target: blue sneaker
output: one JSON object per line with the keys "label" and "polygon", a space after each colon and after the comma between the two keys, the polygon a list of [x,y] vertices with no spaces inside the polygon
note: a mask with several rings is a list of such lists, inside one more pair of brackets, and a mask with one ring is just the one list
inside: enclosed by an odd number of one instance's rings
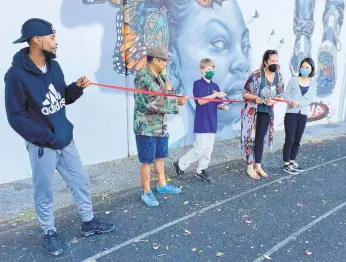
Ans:
{"label": "blue sneaker", "polygon": [[142,193],[141,198],[146,205],[150,207],[154,207],[159,205],[159,203],[156,198],[154,194],[153,195],[152,191],[150,191],[147,193],[146,194]]}
{"label": "blue sneaker", "polygon": [[158,193],[169,194],[177,194],[181,192],[181,189],[172,185],[173,184],[167,184],[167,185],[163,187],[158,184],[157,185],[157,191]]}

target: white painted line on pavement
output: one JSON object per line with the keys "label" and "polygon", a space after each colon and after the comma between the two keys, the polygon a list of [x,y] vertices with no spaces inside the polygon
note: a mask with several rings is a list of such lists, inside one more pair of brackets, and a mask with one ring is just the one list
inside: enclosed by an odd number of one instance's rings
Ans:
{"label": "white painted line on pavement", "polygon": [[[157,233],[167,228],[189,219],[205,212],[212,209],[227,203],[238,198],[256,191],[262,188],[267,187],[273,184],[283,180],[289,179],[298,175],[288,175],[254,188],[243,192],[234,196],[218,202],[211,205],[203,208],[190,214],[177,219],[163,225],[157,228],[142,234],[138,236],[104,251],[97,254],[82,261],[83,262],[87,262],[91,260],[95,260],[105,256],[116,251],[120,249],[136,242],[149,236]],[[309,171],[314,170],[323,166],[346,159],[346,156],[339,158],[308,168],[299,174],[305,173]]]}
{"label": "white painted line on pavement", "polygon": [[346,202],[343,202],[343,203],[331,210],[314,220],[297,231],[282,241],[266,252],[260,257],[253,261],[254,262],[260,262],[268,259],[264,257],[266,256],[270,256],[271,255],[287,244],[306,231],[324,219],[328,217],[336,212],[342,208],[346,206]]}

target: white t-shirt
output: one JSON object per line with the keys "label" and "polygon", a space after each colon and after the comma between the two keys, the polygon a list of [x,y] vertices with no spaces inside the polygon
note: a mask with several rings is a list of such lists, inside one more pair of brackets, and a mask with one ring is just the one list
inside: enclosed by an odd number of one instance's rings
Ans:
{"label": "white t-shirt", "polygon": [[47,73],[47,67],[46,62],[44,66],[45,67],[39,68],[44,74]]}

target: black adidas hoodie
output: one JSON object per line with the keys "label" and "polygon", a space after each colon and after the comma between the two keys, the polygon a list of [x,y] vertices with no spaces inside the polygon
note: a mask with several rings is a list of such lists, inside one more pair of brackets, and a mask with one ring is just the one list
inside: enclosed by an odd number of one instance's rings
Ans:
{"label": "black adidas hoodie", "polygon": [[75,82],[68,86],[65,82],[63,73],[57,61],[49,59],[46,60],[47,68],[47,73],[44,74],[33,62],[29,56],[29,48],[24,48],[14,55],[12,65],[5,75],[5,104],[8,122],[17,133],[27,141],[41,147],[46,147],[56,149],[62,149],[68,145],[73,140],[73,126],[66,117],[65,105],[71,104],[77,100],[83,93],[83,89],[78,87]]}

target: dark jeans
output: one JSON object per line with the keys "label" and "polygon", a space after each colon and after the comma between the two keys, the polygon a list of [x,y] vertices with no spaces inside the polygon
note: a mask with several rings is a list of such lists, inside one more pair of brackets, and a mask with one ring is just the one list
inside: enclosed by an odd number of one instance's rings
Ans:
{"label": "dark jeans", "polygon": [[260,164],[261,164],[262,160],[264,145],[264,138],[268,130],[270,122],[270,117],[268,113],[264,113],[258,112],[257,115],[256,129],[255,142],[254,155],[255,153],[255,163]]}
{"label": "dark jeans", "polygon": [[300,145],[301,139],[305,129],[307,121],[307,116],[302,114],[290,113],[286,113],[284,121],[286,138],[285,137],[285,142],[283,150],[283,161],[288,163],[291,159],[293,162],[296,158]]}

